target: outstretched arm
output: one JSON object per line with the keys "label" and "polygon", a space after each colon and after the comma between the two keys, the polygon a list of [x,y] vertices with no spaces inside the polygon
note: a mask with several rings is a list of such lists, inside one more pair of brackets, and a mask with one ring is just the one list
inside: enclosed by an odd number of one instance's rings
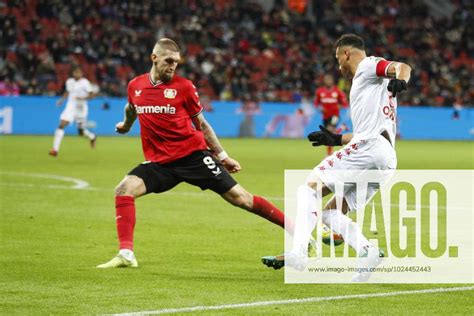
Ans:
{"label": "outstretched arm", "polygon": [[207,121],[202,113],[201,113],[196,116],[192,118],[193,124],[195,125],[196,129],[202,131],[204,135],[207,144],[212,151],[217,154],[224,152],[224,150],[213,129],[209,123]]}
{"label": "outstretched arm", "polygon": [[129,103],[127,103],[124,109],[124,119],[123,121],[116,124],[116,132],[121,133],[119,134],[124,134],[128,133],[137,117],[137,114],[134,107]]}
{"label": "outstretched arm", "polygon": [[206,142],[208,146],[216,155],[217,159],[221,161],[224,166],[229,172],[234,173],[240,171],[241,167],[238,161],[235,160],[228,156],[224,150],[213,129],[211,125],[207,121],[202,113],[201,113],[192,118],[193,123],[197,129],[203,132]]}
{"label": "outstretched arm", "polygon": [[328,146],[340,146],[348,144],[352,139],[353,135],[352,133],[342,134],[336,134],[328,130],[324,126],[320,125],[320,131],[316,131],[311,133],[307,136],[309,141],[312,142],[312,146],[319,146],[323,145]]}

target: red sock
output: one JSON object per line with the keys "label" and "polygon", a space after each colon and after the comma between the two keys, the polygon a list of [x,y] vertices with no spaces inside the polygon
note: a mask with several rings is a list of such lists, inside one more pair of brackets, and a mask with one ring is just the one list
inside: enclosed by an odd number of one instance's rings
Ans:
{"label": "red sock", "polygon": [[134,197],[130,196],[115,196],[116,218],[116,223],[118,235],[120,249],[128,249],[133,250],[133,236],[136,219],[135,216],[135,210]]}
{"label": "red sock", "polygon": [[333,147],[329,146],[327,148],[327,155],[330,156],[333,152]]}
{"label": "red sock", "polygon": [[[253,200],[253,207],[251,211],[252,212],[270,221],[275,224],[279,225],[280,227],[285,228],[285,216],[283,212],[274,205],[265,199],[261,197],[254,195]],[[293,234],[293,223],[287,220],[287,225],[286,230],[291,234]]]}

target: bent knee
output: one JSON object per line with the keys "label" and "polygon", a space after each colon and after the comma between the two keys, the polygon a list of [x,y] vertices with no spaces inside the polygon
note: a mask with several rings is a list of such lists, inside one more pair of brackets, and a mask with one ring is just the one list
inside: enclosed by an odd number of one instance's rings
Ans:
{"label": "bent knee", "polygon": [[343,214],[346,215],[350,210],[349,206],[345,198],[343,199],[342,200],[342,205],[338,205],[336,196],[335,198],[334,196],[332,199],[328,201],[323,210],[326,211],[334,209],[340,209]]}
{"label": "bent knee", "polygon": [[323,196],[325,196],[333,192],[329,189],[325,183],[324,184],[323,182],[321,187],[318,187],[318,182],[308,182],[307,185],[310,188],[315,191],[321,190],[322,197]]}
{"label": "bent knee", "polygon": [[132,196],[137,197],[142,195],[146,193],[146,189],[144,183],[142,179],[135,176],[127,176],[116,186],[115,191],[115,196]]}
{"label": "bent knee", "polygon": [[126,181],[121,181],[115,188],[115,194],[116,196],[131,195],[127,193],[131,192],[130,191],[130,187],[127,183]]}

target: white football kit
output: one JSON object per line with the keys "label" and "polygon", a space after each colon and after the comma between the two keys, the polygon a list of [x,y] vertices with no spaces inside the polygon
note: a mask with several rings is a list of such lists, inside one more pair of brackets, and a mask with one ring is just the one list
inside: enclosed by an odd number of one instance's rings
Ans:
{"label": "white football kit", "polygon": [[[338,175],[331,174],[330,170],[381,170],[384,178],[388,178],[396,167],[397,163],[396,153],[394,148],[396,135],[396,119],[397,101],[387,89],[388,82],[387,71],[391,63],[381,58],[371,56],[363,59],[358,66],[352,81],[352,86],[350,92],[350,104],[351,118],[353,125],[353,139],[341,149],[325,159],[314,169],[307,181],[312,182],[319,178],[334,192],[336,183],[341,181]],[[355,185],[345,183],[343,191],[343,196],[347,203],[350,210],[354,210],[363,205],[357,205],[356,189]],[[368,185],[365,203],[375,194],[379,187],[376,183]],[[348,172],[346,178],[341,182],[351,182],[347,178],[357,173]],[[381,136],[382,132],[387,137]]]}
{"label": "white football kit", "polygon": [[87,119],[88,111],[88,104],[86,100],[81,100],[76,98],[86,98],[93,89],[91,83],[86,78],[82,78],[76,81],[74,78],[69,78],[66,82],[66,90],[68,93],[68,97],[65,109],[63,111],[59,119],[71,122],[69,123],[75,122],[82,125],[86,123]]}

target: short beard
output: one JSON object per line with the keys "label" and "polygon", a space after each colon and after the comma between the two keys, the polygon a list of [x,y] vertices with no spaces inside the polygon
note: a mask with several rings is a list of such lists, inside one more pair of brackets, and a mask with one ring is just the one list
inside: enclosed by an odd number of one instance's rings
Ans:
{"label": "short beard", "polygon": [[344,78],[348,80],[352,80],[353,76],[353,75],[349,69],[348,71],[344,72],[341,71],[342,74]]}
{"label": "short beard", "polygon": [[165,72],[164,72],[159,75],[160,76],[160,80],[165,83],[169,82],[173,77],[174,73],[173,75],[168,74]]}

